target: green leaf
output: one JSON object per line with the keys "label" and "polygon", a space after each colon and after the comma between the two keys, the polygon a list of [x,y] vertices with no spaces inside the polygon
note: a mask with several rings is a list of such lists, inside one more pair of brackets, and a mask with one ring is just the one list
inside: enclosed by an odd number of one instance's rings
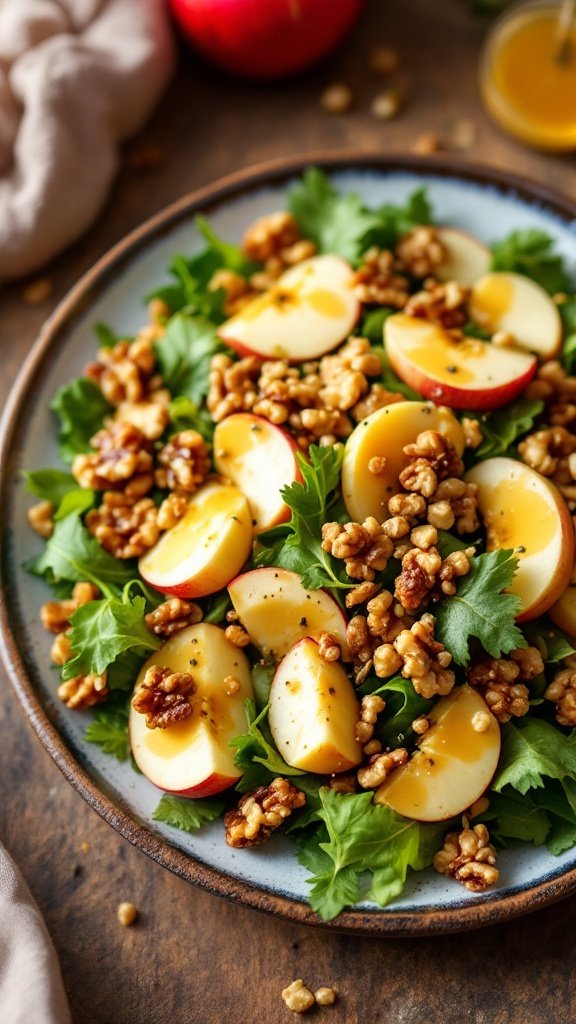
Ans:
{"label": "green leaf", "polygon": [[58,506],[65,495],[78,489],[78,484],[72,474],[63,470],[46,468],[34,471],[22,471],[22,475],[26,483],[26,489],[40,499],[50,501],[54,506]]}
{"label": "green leaf", "polygon": [[469,637],[476,637],[491,656],[496,658],[520,647],[526,647],[526,639],[514,622],[521,603],[518,597],[503,592],[512,582],[518,563],[512,550],[496,550],[473,558],[469,574],[462,579],[455,596],[447,598],[438,604],[436,611],[436,636],[452,655],[456,664],[466,666],[470,659],[468,644]]}
{"label": "green leaf", "polygon": [[536,803],[544,809],[551,824],[551,828],[546,840],[547,847],[553,855],[558,856],[576,845],[576,814],[567,799],[561,785],[552,781],[548,781],[544,789],[534,790],[531,796]]}
{"label": "green leaf", "polygon": [[314,872],[309,881],[311,885],[310,903],[324,920],[333,919],[348,903],[357,901],[361,893],[361,877],[366,871],[370,875],[365,895],[383,907],[403,890],[408,867],[419,868],[429,864],[443,827],[425,825],[399,816],[389,808],[372,804],[372,793],[342,795],[323,786],[319,792],[322,806],[318,814],[326,826],[327,838],[319,841],[317,835],[301,844],[300,861]]}
{"label": "green leaf", "polygon": [[256,708],[259,712],[268,706],[270,690],[272,682],[276,669],[276,665],[272,662],[268,663],[261,661],[253,665],[251,669],[251,674],[256,704]]}
{"label": "green leaf", "polygon": [[[366,311],[360,323],[359,335],[369,340],[373,346],[382,346],[384,324],[388,317],[396,313],[395,309],[387,307],[380,307]],[[381,351],[378,351],[379,356]]]}
{"label": "green leaf", "polygon": [[157,362],[165,384],[174,396],[185,396],[198,406],[208,390],[211,357],[222,347],[215,335],[213,324],[201,317],[193,317],[183,313],[178,313],[169,320],[165,335],[156,348]]}
{"label": "green leaf", "polygon": [[360,198],[354,194],[341,195],[335,189],[326,175],[319,168],[312,167],[305,172],[303,179],[289,190],[287,206],[298,222],[303,235],[315,242],[320,253],[334,254],[349,262],[354,262],[362,250],[362,240],[367,233],[378,225],[377,216],[365,208]]}
{"label": "green leaf", "polygon": [[[246,792],[261,784],[268,784],[275,776],[299,776],[305,773],[286,764],[273,744],[272,738],[265,723],[268,711],[268,705],[257,716],[254,702],[248,699],[244,704],[248,725],[247,732],[232,739],[229,744],[236,752],[234,758],[235,765],[243,769],[245,773],[235,788],[240,792]],[[262,767],[255,770],[255,765]]]}
{"label": "green leaf", "polygon": [[532,278],[552,295],[558,292],[569,291],[571,283],[562,256],[554,250],[554,239],[541,229],[529,228],[513,231],[505,238],[493,244],[491,248],[492,254],[491,269],[497,271],[513,271]]}
{"label": "green leaf", "polygon": [[225,797],[212,797],[201,799],[188,799],[165,794],[152,814],[153,820],[163,822],[171,826],[187,832],[193,832],[222,815],[227,803]]}
{"label": "green leaf", "polygon": [[576,368],[576,294],[568,295],[566,300],[558,305],[558,309],[562,319],[564,331],[564,340],[561,359],[564,367],[568,374],[573,375]]}
{"label": "green leaf", "polygon": [[386,746],[395,747],[404,743],[413,733],[411,726],[412,722],[421,715],[428,713],[434,702],[417,694],[411,680],[400,677],[394,677],[378,688],[377,693],[386,700],[386,710],[379,718],[377,730],[377,738]]}
{"label": "green leaf", "polygon": [[373,246],[383,249],[393,249],[400,238],[418,225],[431,223],[432,217],[432,208],[428,199],[426,187],[420,187],[411,194],[403,205],[390,203],[385,204],[373,212],[375,223],[362,240],[362,252]]}
{"label": "green leaf", "polygon": [[529,643],[539,649],[546,664],[554,664],[575,653],[576,649],[570,639],[563,633],[551,624],[547,618],[540,618],[529,622],[522,628]]}
{"label": "green leaf", "polygon": [[68,679],[91,673],[100,675],[122,654],[132,649],[142,654],[160,649],[163,641],[149,630],[144,621],[146,602],[144,597],[137,596],[132,599],[105,598],[93,601],[79,607],[72,615],[70,621],[72,628],[70,639],[74,657],[67,661],[62,668],[62,679]]}
{"label": "green leaf", "polygon": [[81,488],[77,488],[64,495],[53,517],[56,522],[72,515],[77,516],[81,516],[95,505],[96,499],[96,492],[90,489]]}
{"label": "green leaf", "polygon": [[95,583],[104,592],[114,590],[114,585],[122,587],[132,579],[133,571],[129,564],[113,557],[102,548],[98,542],[83,525],[77,516],[71,515],[56,523],[54,531],[43,552],[28,568],[37,575],[46,576],[55,582],[65,580],[73,582],[88,581]]}
{"label": "green leaf", "polygon": [[57,415],[60,424],[59,435],[60,456],[66,464],[72,463],[76,455],[89,452],[91,439],[102,426],[105,417],[113,411],[112,406],[107,402],[98,386],[91,380],[84,378],[77,378],[59,389],[49,408]]}
{"label": "green leaf", "polygon": [[241,248],[224,240],[219,237],[206,219],[202,216],[197,216],[195,222],[197,227],[209,246],[209,251],[217,254],[219,261],[219,268],[229,269],[243,276],[247,277],[259,269],[259,264],[249,260],[245,257]]}
{"label": "green leaf", "polygon": [[550,724],[540,719],[526,717],[505,725],[503,732],[504,739],[497,772],[492,784],[494,790],[501,792],[505,786],[510,786],[523,795],[530,790],[544,787],[546,777],[558,780],[576,779],[576,732],[569,736]]}
{"label": "green leaf", "polygon": [[120,340],[127,340],[125,335],[119,335],[108,325],[98,321],[93,328],[101,347],[108,348],[113,348]]}
{"label": "green leaf", "polygon": [[491,822],[490,829],[491,837],[506,845],[506,840],[514,839],[532,843],[537,846],[543,845],[550,831],[550,821],[544,809],[540,807],[527,795],[520,796],[513,790],[507,790],[502,793],[491,793],[489,809],[477,819],[483,822]]}
{"label": "green leaf", "polygon": [[84,737],[87,741],[99,745],[104,753],[114,756],[118,761],[124,761],[130,756],[130,747],[128,731],[128,710],[117,706],[113,708],[106,707],[96,711],[94,718],[85,728]]}
{"label": "green leaf", "polygon": [[110,690],[115,691],[132,691],[136,680],[146,657],[134,650],[127,650],[120,655],[109,666],[107,670],[107,685]]}
{"label": "green leaf", "polygon": [[480,424],[484,438],[480,445],[474,451],[474,459],[479,460],[511,454],[510,449],[517,439],[532,429],[535,419],[543,412],[544,404],[541,400],[520,399],[507,405],[505,409],[485,414],[478,414],[474,412],[467,412],[462,414],[469,418],[476,419]]}
{"label": "green leaf", "polygon": [[209,412],[203,405],[199,406],[189,398],[185,396],[179,396],[171,401],[168,408],[173,432],[180,432],[190,429],[197,430],[208,444],[212,444],[214,435],[215,425]]}
{"label": "green leaf", "polygon": [[231,600],[227,589],[210,596],[206,605],[203,621],[207,623],[218,624],[224,621],[227,612],[232,606]]}

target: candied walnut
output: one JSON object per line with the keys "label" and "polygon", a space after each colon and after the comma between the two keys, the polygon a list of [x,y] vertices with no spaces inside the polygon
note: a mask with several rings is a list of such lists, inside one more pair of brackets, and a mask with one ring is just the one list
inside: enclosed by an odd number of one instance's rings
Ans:
{"label": "candied walnut", "polygon": [[404,309],[406,314],[435,323],[445,329],[449,330],[462,327],[468,320],[468,312],[467,305],[471,289],[455,281],[449,281],[445,283],[440,283],[433,278],[425,280],[423,290],[411,295]]}
{"label": "candied walnut", "polygon": [[170,399],[170,393],[164,390],[159,390],[152,395],[150,401],[134,402],[123,402],[118,405],[115,416],[115,421],[128,423],[140,430],[148,440],[153,441],[158,440],[166,430],[170,421],[168,406]]}
{"label": "candied walnut", "polygon": [[301,979],[295,979],[289,986],[282,990],[282,998],[287,1007],[294,1012],[299,1013],[303,1013],[314,1005],[315,999],[314,994],[306,987]]}
{"label": "candied walnut", "polygon": [[115,491],[107,491],[100,506],[89,511],[86,517],[86,526],[102,547],[117,558],[126,559],[139,557],[155,545],[159,538],[158,511],[152,499],[146,498],[135,500]]}
{"label": "candied walnut", "polygon": [[404,627],[412,624],[412,620],[407,618],[404,613],[404,609],[397,608],[394,604],[393,594],[384,589],[367,603],[367,624],[370,635],[377,640],[392,641]]}
{"label": "candied walnut", "polygon": [[416,518],[422,515],[426,510],[426,503],[425,499],[422,495],[415,493],[400,493],[391,497],[388,502],[388,510],[392,516],[402,516],[408,518]]}
{"label": "candied walnut", "polygon": [[347,574],[353,578],[371,582],[375,579],[376,571],[381,571],[386,567],[393,550],[392,542],[374,517],[368,517],[363,524],[352,522],[341,524],[332,522],[322,525],[322,548],[336,558],[344,561]]}
{"label": "candied walnut", "polygon": [[100,675],[92,674],[76,677],[61,683],[58,687],[57,692],[58,696],[69,709],[78,710],[94,706],[105,701],[109,694],[106,672]]}
{"label": "candied walnut", "polygon": [[388,752],[372,755],[369,760],[367,765],[359,769],[357,773],[358,782],[363,789],[370,789],[375,788],[381,784],[390,774],[394,769],[404,764],[408,761],[408,751],[404,748],[399,748]]}
{"label": "candied walnut", "polygon": [[448,596],[453,596],[458,591],[454,580],[465,576],[470,572],[471,566],[471,559],[474,554],[474,548],[468,548],[463,551],[462,550],[451,552],[442,562],[437,578],[440,584],[440,590],[443,595]]}
{"label": "candied walnut", "polygon": [[333,1005],[335,1001],[336,995],[335,991],[330,987],[323,986],[315,991],[314,996],[316,1003],[321,1006]]}
{"label": "candied walnut", "polygon": [[430,721],[427,716],[422,715],[412,721],[411,725],[412,729],[417,736],[423,735],[427,732],[430,727]]}
{"label": "candied walnut", "polygon": [[426,278],[432,275],[437,266],[446,259],[446,250],[439,238],[436,228],[426,225],[421,225],[414,228],[400,239],[396,246],[395,254],[402,268],[416,278]]}
{"label": "candied walnut", "polygon": [[341,656],[341,652],[340,647],[336,639],[331,633],[324,631],[320,633],[318,641],[318,653],[321,658],[328,662],[337,661]]}
{"label": "candied walnut", "polygon": [[157,455],[159,465],[155,473],[155,481],[157,486],[164,489],[194,493],[207,477],[209,469],[209,455],[206,443],[200,434],[194,430],[186,430],[173,435]]}
{"label": "candied walnut", "polygon": [[259,218],[249,226],[245,233],[243,241],[243,252],[248,259],[256,262],[265,264],[273,257],[280,257],[283,250],[291,247],[302,238],[298,223],[293,215],[286,211],[278,211]]}
{"label": "candied walnut", "polygon": [[225,628],[225,635],[227,640],[235,646],[242,648],[246,646],[250,643],[250,639],[249,635],[241,624],[233,623]]}
{"label": "candied walnut", "polygon": [[[452,444],[437,430],[425,430],[418,435],[415,442],[404,446],[403,451],[415,464],[422,460],[427,462],[439,481],[462,473],[464,468],[463,463]],[[405,486],[400,476],[400,482]],[[413,491],[415,488],[406,488]]]}
{"label": "candied walnut", "polygon": [[387,678],[395,674],[403,666],[403,660],[401,656],[395,649],[392,643],[387,642],[376,647],[373,656],[373,665],[375,673],[379,678]]}
{"label": "candied walnut", "polygon": [[197,689],[192,674],[176,672],[166,666],[154,665],[147,669],[141,686],[132,699],[132,706],[136,712],[146,715],[146,726],[150,729],[160,728],[165,730],[180,721],[188,719],[193,713],[191,699]]}
{"label": "candied walnut", "polygon": [[554,702],[556,706],[556,719],[560,725],[571,727],[576,726],[576,666],[574,657],[570,657],[564,660],[565,668],[556,673],[552,681],[545,690],[544,695],[546,699]]}
{"label": "candied walnut", "polygon": [[188,507],[188,499],[186,495],[171,492],[162,502],[157,511],[157,525],[160,531],[170,530],[180,520],[185,513]]}
{"label": "candied walnut", "polygon": [[360,400],[350,411],[352,417],[356,422],[360,422],[372,413],[379,409],[395,403],[403,401],[404,397],[400,393],[387,390],[384,386],[378,383],[373,383],[365,397]]}
{"label": "candied walnut", "polygon": [[371,665],[373,653],[371,639],[368,629],[366,617],[361,615],[356,615],[349,621],[346,631],[346,636],[347,642],[356,672],[365,665]]}
{"label": "candied walnut", "polygon": [[344,794],[357,792],[357,782],[355,772],[348,772],[331,775],[329,781],[329,788],[335,791]]}
{"label": "candied walnut", "polygon": [[430,525],[422,525],[412,529],[410,536],[410,541],[415,547],[427,552],[431,548],[436,546],[438,539],[437,529]]}
{"label": "candied walnut", "polygon": [[427,513],[427,519],[428,523],[434,526],[438,529],[446,530],[450,530],[455,521],[455,515],[449,502],[445,500],[432,502],[428,506]]}
{"label": "candied walnut", "polygon": [[576,376],[568,375],[558,360],[548,360],[539,367],[536,376],[530,383],[525,392],[525,397],[543,399],[546,406],[546,418],[553,427],[558,426],[571,427],[576,421]]}
{"label": "candied walnut", "polygon": [[156,365],[156,359],[153,346],[153,340],[161,336],[164,329],[157,323],[148,338],[142,331],[134,341],[122,340],[109,348],[104,347],[99,350],[97,361],[90,363],[86,369],[86,376],[97,383],[107,401],[112,405],[116,406],[123,402],[141,402],[149,392]]}
{"label": "candied walnut", "polygon": [[229,356],[219,353],[211,358],[207,402],[207,406],[214,421],[219,422],[232,413],[251,410],[258,398],[257,380],[260,372],[261,362],[255,357],[247,357],[234,362]]}
{"label": "candied walnut", "polygon": [[403,309],[409,297],[409,283],[406,277],[398,273],[394,254],[388,250],[383,250],[373,247],[366,252],[363,257],[363,263],[355,274],[352,282],[355,294],[361,303],[369,304],[391,306],[398,309]]}
{"label": "candied walnut", "polygon": [[477,510],[477,497],[478,489],[476,484],[464,482],[456,477],[450,477],[440,482],[431,499],[431,505],[435,506],[444,502],[448,503],[452,512],[455,526],[459,534],[472,533],[478,530],[480,526]]}
{"label": "candied walnut", "polygon": [[461,424],[464,434],[465,446],[468,448],[474,449],[479,446],[484,438],[484,435],[478,420],[468,417],[462,417]]}
{"label": "candied walnut", "polygon": [[360,712],[360,720],[356,723],[355,730],[355,739],[362,744],[366,744],[372,737],[378,714],[380,714],[385,708],[385,701],[378,695],[373,694],[364,696],[361,701]]}
{"label": "candied walnut", "polygon": [[427,699],[439,695],[444,696],[451,692],[455,682],[455,675],[448,667],[452,660],[451,656],[434,636],[435,619],[432,615],[426,614],[409,629],[403,630],[394,641],[394,648],[401,657],[403,662],[402,675],[406,678],[410,678],[416,692]]}
{"label": "candied walnut", "polygon": [[523,461],[543,475],[552,479],[566,499],[569,506],[572,510],[576,507],[576,493],[574,485],[576,478],[576,436],[562,425],[541,430],[529,435],[519,444],[518,449]]}
{"label": "candied walnut", "polygon": [[371,350],[370,343],[365,338],[350,338],[348,342],[333,355],[324,356],[320,363],[320,378],[323,385],[319,392],[319,398],[327,409],[351,410],[369,390],[368,376],[380,376],[382,371],[379,357]]}
{"label": "candied walnut", "polygon": [[54,527],[53,518],[55,507],[51,501],[42,501],[30,507],[27,511],[27,518],[30,525],[34,531],[44,538],[48,538],[52,535]]}
{"label": "candied walnut", "polygon": [[70,637],[70,630],[66,630],[65,632],[61,632],[56,635],[51,647],[50,656],[53,663],[61,666],[72,657],[72,653]]}
{"label": "candied walnut", "polygon": [[250,793],[245,794],[240,800],[237,807],[230,810],[225,814],[224,821],[226,829],[226,843],[233,847],[244,847],[256,845],[268,839],[271,834],[294,810],[303,806],[306,801],[305,794],[282,777],[277,777],[269,786],[262,786]]}
{"label": "candied walnut", "polygon": [[223,290],[226,296],[223,305],[224,312],[229,316],[236,314],[250,301],[258,294],[245,277],[231,270],[221,269],[213,274],[208,284],[208,290],[213,291]]}
{"label": "candied walnut", "polygon": [[472,892],[482,892],[497,882],[499,875],[498,869],[494,866],[496,861],[496,850],[490,843],[489,832],[484,824],[478,824],[469,829],[467,818],[463,818],[463,831],[449,833],[445,836],[443,848],[433,857],[433,864],[437,872],[453,877]]}
{"label": "candied walnut", "polygon": [[290,415],[289,420],[290,425],[296,432],[303,431],[310,435],[312,443],[317,443],[317,439],[329,436],[336,438],[348,437],[353,429],[353,424],[347,415],[340,410],[321,408],[317,409],[307,408]]}
{"label": "candied walnut", "polygon": [[541,655],[537,648],[526,648],[512,653],[510,657],[497,659],[487,657],[473,665],[468,671],[468,682],[480,690],[490,710],[502,725],[514,717],[523,717],[529,710],[529,690],[522,680],[528,680],[541,673],[544,667]]}
{"label": "candied walnut", "polygon": [[42,605],[40,611],[40,617],[43,627],[57,634],[66,631],[70,625],[70,618],[79,607],[101,597],[101,593],[98,587],[92,583],[83,581],[75,584],[73,589],[71,598],[60,601],[51,601]]}
{"label": "candied walnut", "polygon": [[365,581],[357,585],[347,592],[345,600],[346,607],[350,608],[367,601],[376,595],[379,589],[379,585],[370,581]]}
{"label": "candied walnut", "polygon": [[171,636],[185,628],[202,620],[203,614],[201,607],[195,603],[186,601],[177,597],[172,597],[161,604],[151,612],[145,615],[146,626],[155,634],[167,637]]}
{"label": "candied walnut", "polygon": [[131,424],[123,422],[109,421],[108,426],[98,432],[91,440],[91,446],[96,449],[95,453],[86,455],[82,454],[75,457],[71,471],[81,487],[103,490],[121,489],[127,497],[141,496],[149,491],[153,483],[153,461],[150,449],[151,442],[138,428]]}
{"label": "candied walnut", "polygon": [[403,555],[401,565],[401,572],[396,578],[394,596],[407,612],[414,612],[422,605],[435,586],[437,577],[442,567],[442,559],[438,551],[434,546],[427,550],[422,550],[418,548],[412,548]]}

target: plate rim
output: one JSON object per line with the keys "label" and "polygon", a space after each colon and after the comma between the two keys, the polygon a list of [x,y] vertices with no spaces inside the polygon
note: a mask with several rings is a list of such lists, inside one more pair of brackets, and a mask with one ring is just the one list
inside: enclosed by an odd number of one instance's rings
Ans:
{"label": "plate rim", "polygon": [[[438,909],[352,909],[343,911],[334,921],[323,922],[307,903],[277,895],[200,862],[142,824],[99,786],[50,720],[33,685],[20,652],[7,601],[0,602],[0,651],[9,679],[26,716],[42,745],[74,788],[100,816],[135,847],[173,873],[211,893],[295,923],[312,925],[336,932],[393,937],[444,934],[498,923],[544,907],[576,892],[576,867],[499,899],[495,892],[490,899]],[[443,156],[428,157],[349,150],[323,151],[262,162],[218,179],[175,200],[128,233],[103,254],[68,291],[44,323],[11,388],[0,424],[0,519],[3,537],[10,525],[6,513],[10,498],[12,442],[19,434],[27,394],[33,390],[45,361],[59,345],[60,337],[91,302],[96,292],[122,267],[175,224],[198,212],[268,185],[277,184],[299,174],[311,164],[333,173],[355,170],[425,174],[468,181],[538,203],[564,221],[576,221],[576,204],[558,191],[524,177],[485,165]],[[3,595],[9,584],[7,545],[1,544],[0,585]]]}

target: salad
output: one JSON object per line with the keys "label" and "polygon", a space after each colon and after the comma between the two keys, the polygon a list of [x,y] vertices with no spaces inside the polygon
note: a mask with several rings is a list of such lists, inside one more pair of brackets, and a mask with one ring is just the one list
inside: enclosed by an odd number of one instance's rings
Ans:
{"label": "salad", "polygon": [[287,207],[248,226],[241,247],[218,237],[202,217],[197,222],[206,244],[196,256],[175,255],[168,282],[146,297],[149,321],[132,337],[118,337],[111,326],[98,324],[94,360],[53,398],[62,466],[25,473],[28,489],[39,499],[29,510],[29,523],[47,542],[29,567],[53,592],[39,612],[53,639],[49,656],[62,675],[56,692],[71,713],[86,713],[85,741],[132,765],[162,792],[153,818],[189,832],[222,818],[222,841],[245,851],[285,834],[310,874],[310,904],[325,921],[364,898],[384,907],[402,892],[408,874],[431,866],[475,894],[499,886],[498,851],[513,840],[547,846],[554,855],[576,845],[576,600],[573,514],[576,506],[576,286],[549,236],[537,229],[516,231],[489,247],[457,227],[437,224],[425,188],[408,196],[404,205],[367,209],[356,195],[340,195],[321,171],[312,167],[287,195]]}

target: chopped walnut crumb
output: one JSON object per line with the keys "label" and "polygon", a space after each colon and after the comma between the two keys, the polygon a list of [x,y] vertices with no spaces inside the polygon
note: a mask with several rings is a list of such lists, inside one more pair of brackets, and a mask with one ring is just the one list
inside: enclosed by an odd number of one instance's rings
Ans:
{"label": "chopped walnut crumb", "polygon": [[495,866],[496,851],[489,841],[489,834],[485,824],[478,824],[469,829],[466,817],[463,821],[464,827],[460,833],[454,832],[446,834],[443,848],[434,856],[433,863],[436,870],[440,873],[452,876],[472,892],[482,892],[497,882],[500,873]]}
{"label": "chopped walnut crumb", "polygon": [[398,309],[403,309],[409,297],[409,284],[407,278],[398,272],[397,265],[393,253],[387,250],[380,250],[374,247],[368,250],[364,255],[362,264],[353,277],[354,292],[359,301],[366,304],[370,304],[391,306]]}
{"label": "chopped walnut crumb", "polygon": [[572,656],[564,660],[565,668],[556,673],[552,681],[545,690],[544,695],[546,699],[554,702],[556,706],[556,719],[560,725],[571,727],[576,726],[576,659]]}
{"label": "chopped walnut crumb", "polygon": [[440,283],[433,278],[425,279],[423,290],[411,295],[404,309],[405,314],[427,320],[449,330],[462,327],[468,321],[468,301],[471,289],[455,281]]}
{"label": "chopped walnut crumb", "polygon": [[185,492],[189,494],[194,493],[205,480],[209,470],[209,455],[206,443],[200,434],[194,430],[185,430],[171,437],[167,443],[160,451],[157,457],[159,465],[155,473],[155,482],[158,487]]}
{"label": "chopped walnut crumb", "polygon": [[399,748],[391,751],[379,754],[378,753],[371,756],[366,766],[359,769],[357,773],[358,782],[363,789],[370,789],[375,788],[381,784],[389,775],[394,769],[404,764],[408,761],[408,751],[404,748]]}
{"label": "chopped walnut crumb", "polygon": [[146,724],[149,729],[161,728],[166,729],[180,721],[188,719],[193,713],[191,699],[196,690],[196,686],[193,677],[188,673],[175,672],[166,666],[154,665],[147,669],[141,685],[132,699],[132,707],[139,713],[146,715]]}
{"label": "chopped walnut crumb", "polygon": [[66,663],[72,656],[72,651],[70,637],[71,630],[66,630],[65,632],[61,632],[56,635],[51,647],[50,656],[53,663],[60,666]]}
{"label": "chopped walnut crumb", "polygon": [[329,788],[335,791],[344,794],[357,792],[357,782],[355,772],[348,772],[331,775],[329,781]]}
{"label": "chopped walnut crumb", "polygon": [[545,670],[541,654],[536,647],[528,647],[512,652],[509,657],[497,659],[487,657],[475,663],[468,671],[468,682],[481,691],[492,714],[503,724],[507,722],[513,717],[523,717],[529,710],[529,691],[525,683]]}
{"label": "chopped walnut crumb", "polygon": [[240,682],[235,676],[231,675],[227,675],[224,679],[223,683],[225,690],[227,696],[232,696],[236,694],[240,690],[241,686]]}
{"label": "chopped walnut crumb", "polygon": [[316,1003],[321,1006],[328,1006],[334,1004],[336,996],[334,989],[330,987],[323,986],[315,991],[314,996]]}
{"label": "chopped walnut crumb", "polygon": [[122,559],[136,558],[141,556],[156,544],[160,535],[158,523],[158,511],[153,500],[145,497],[138,500],[131,499],[123,493],[109,491],[104,493],[101,505],[89,511],[86,517],[86,526],[103,548],[116,557]]}
{"label": "chopped walnut crumb", "polygon": [[94,706],[106,700],[109,694],[107,686],[107,676],[105,672],[100,675],[92,674],[76,677],[61,683],[57,689],[58,696],[70,710],[79,710]]}
{"label": "chopped walnut crumb", "polygon": [[108,426],[97,433],[91,440],[91,446],[97,450],[94,454],[77,454],[72,465],[72,472],[81,487],[103,490],[121,489],[127,497],[139,497],[148,492],[153,484],[151,441],[134,425],[123,422],[109,421]]}
{"label": "chopped walnut crumb", "polygon": [[341,656],[341,650],[337,640],[331,633],[324,631],[320,633],[318,641],[318,652],[320,657],[327,662],[333,662],[338,660]]}
{"label": "chopped walnut crumb", "polygon": [[225,630],[226,639],[235,646],[242,648],[246,646],[250,643],[250,636],[241,624],[237,623],[232,624],[227,626]]}
{"label": "chopped walnut crumb", "polygon": [[306,987],[301,979],[295,979],[289,986],[282,990],[282,998],[287,1007],[292,1011],[298,1013],[304,1013],[314,1005],[315,997],[313,993]]}
{"label": "chopped walnut crumb", "polygon": [[51,501],[42,501],[30,507],[27,511],[27,518],[30,525],[34,531],[44,538],[48,538],[52,535],[54,527],[53,518],[55,507]]}
{"label": "chopped walnut crumb", "polygon": [[194,603],[186,601],[177,597],[172,597],[161,604],[151,612],[145,615],[146,626],[155,634],[167,637],[171,636],[185,628],[201,621],[203,616],[202,608]]}
{"label": "chopped walnut crumb", "polygon": [[377,717],[385,708],[385,701],[378,695],[364,695],[361,701],[360,714],[360,720],[356,723],[355,730],[355,737],[356,741],[362,744],[367,744],[372,737],[377,719]]}
{"label": "chopped walnut crumb", "polygon": [[282,777],[277,777],[270,785],[259,787],[251,793],[246,793],[240,800],[237,807],[230,810],[225,814],[224,821],[226,828],[226,842],[231,847],[243,847],[256,845],[267,840],[273,831],[280,826],[293,810],[302,807],[306,801],[305,794]]}
{"label": "chopped walnut crumb", "polygon": [[430,720],[424,715],[422,715],[412,721],[411,725],[414,732],[419,736],[423,735],[427,732],[430,727]]}
{"label": "chopped walnut crumb", "polygon": [[138,909],[132,902],[121,902],[117,908],[117,917],[120,924],[126,927],[129,927],[134,924],[138,916]]}
{"label": "chopped walnut crumb", "polygon": [[474,449],[480,445],[484,438],[484,435],[478,420],[467,417],[462,417],[461,424],[464,434],[465,446],[468,448]]}
{"label": "chopped walnut crumb", "polygon": [[373,456],[368,463],[368,471],[373,475],[378,476],[383,474],[386,469],[387,461],[385,457],[379,456]]}
{"label": "chopped walnut crumb", "polygon": [[446,250],[438,235],[436,228],[428,225],[422,225],[414,228],[400,239],[396,246],[396,255],[402,268],[412,275],[417,278],[427,278],[433,275],[436,267],[446,259]]}
{"label": "chopped walnut crumb", "polygon": [[101,592],[97,586],[88,582],[79,582],[74,585],[71,598],[60,601],[50,601],[41,606],[40,617],[43,627],[57,634],[66,631],[70,625],[70,618],[79,607],[101,597]]}

